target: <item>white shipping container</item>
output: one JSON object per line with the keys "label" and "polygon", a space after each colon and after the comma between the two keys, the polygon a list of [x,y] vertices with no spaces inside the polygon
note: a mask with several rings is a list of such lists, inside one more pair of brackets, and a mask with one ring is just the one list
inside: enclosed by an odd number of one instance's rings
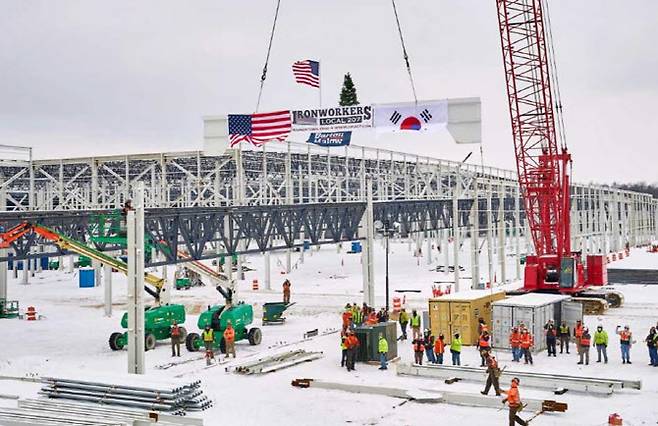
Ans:
{"label": "white shipping container", "polygon": [[[510,349],[509,338],[512,328],[524,324],[530,331],[534,338],[534,351],[539,351],[547,349],[544,326],[550,318],[555,321],[565,314],[563,305],[569,309],[569,318],[575,322],[578,314],[574,307],[581,304],[569,302],[570,296],[532,293],[524,295],[511,297],[492,303],[493,313],[492,324],[493,344],[496,349]],[[582,320],[582,308],[579,315]]]}

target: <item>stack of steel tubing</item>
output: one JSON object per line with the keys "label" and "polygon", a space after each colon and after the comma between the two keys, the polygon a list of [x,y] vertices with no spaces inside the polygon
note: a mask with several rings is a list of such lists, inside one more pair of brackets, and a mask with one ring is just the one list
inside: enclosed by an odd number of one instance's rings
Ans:
{"label": "stack of steel tubing", "polygon": [[129,407],[173,413],[183,415],[188,411],[201,411],[209,408],[214,404],[203,393],[200,381],[178,384],[150,384],[134,385],[128,382],[82,380],[67,378],[44,377],[40,380],[43,384],[40,394],[51,398],[55,398]]}
{"label": "stack of steel tubing", "polygon": [[261,358],[256,360],[245,362],[234,367],[234,372],[242,374],[264,374],[293,366],[299,364],[312,361],[323,357],[323,352],[309,352],[300,349],[285,352]]}
{"label": "stack of steel tubing", "polygon": [[163,426],[203,426],[203,419],[187,416],[183,417],[170,413],[154,412],[140,409],[112,406],[104,406],[95,404],[45,399],[18,399],[16,408],[6,407],[0,407],[0,424],[34,425],[109,426],[135,426],[156,423]]}

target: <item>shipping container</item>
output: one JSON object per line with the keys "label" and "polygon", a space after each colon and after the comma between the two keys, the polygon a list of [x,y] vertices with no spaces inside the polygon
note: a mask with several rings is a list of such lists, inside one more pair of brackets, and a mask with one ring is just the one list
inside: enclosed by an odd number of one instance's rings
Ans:
{"label": "shipping container", "polygon": [[464,345],[475,345],[479,337],[478,330],[478,319],[483,318],[487,324],[491,326],[491,312],[492,302],[504,299],[506,294],[502,291],[482,290],[474,290],[466,292],[454,293],[429,300],[429,310],[430,328],[434,336],[444,335],[446,343],[450,343],[452,337],[455,333],[459,333]]}
{"label": "shipping container", "polygon": [[354,328],[356,336],[359,340],[360,344],[357,355],[357,361],[362,362],[370,362],[379,361],[378,345],[379,341],[379,334],[382,332],[388,343],[389,351],[386,357],[389,361],[397,357],[397,323],[392,321],[384,323],[379,323],[371,326],[365,325]]}
{"label": "shipping container", "polygon": [[571,297],[562,295],[532,293],[513,297],[493,303],[493,319],[492,324],[493,346],[498,349],[510,349],[509,336],[513,327],[523,324],[527,327],[534,338],[534,351],[539,351],[547,348],[544,327],[549,320],[553,320],[556,327],[560,325],[561,321],[565,320],[572,331],[577,320],[582,320],[583,315],[581,303],[571,301]]}

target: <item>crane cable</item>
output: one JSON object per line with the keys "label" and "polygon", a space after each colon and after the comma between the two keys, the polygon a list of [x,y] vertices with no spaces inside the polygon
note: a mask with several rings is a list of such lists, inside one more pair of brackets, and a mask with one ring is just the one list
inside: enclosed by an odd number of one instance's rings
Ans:
{"label": "crane cable", "polygon": [[550,79],[552,80],[553,92],[555,96],[555,110],[557,121],[557,129],[559,138],[563,149],[567,148],[565,127],[564,122],[563,109],[559,84],[555,51],[551,26],[550,12],[549,7],[548,0],[540,0],[544,5],[545,12],[543,15],[544,21],[544,25],[547,37],[548,56],[550,69]]}
{"label": "crane cable", "polygon": [[415,86],[412,73],[408,55],[406,49],[397,10],[395,0],[391,0],[396,21],[398,31],[404,58],[409,77],[410,82],[413,94],[415,104],[418,103]]}
{"label": "crane cable", "polygon": [[257,104],[256,108],[256,112],[258,112],[262,95],[265,80],[266,80],[267,69],[275,31],[280,5],[281,0],[277,0],[277,4],[274,16],[274,18],[268,46],[265,62],[263,69],[262,74],[260,81],[260,87],[259,91]]}

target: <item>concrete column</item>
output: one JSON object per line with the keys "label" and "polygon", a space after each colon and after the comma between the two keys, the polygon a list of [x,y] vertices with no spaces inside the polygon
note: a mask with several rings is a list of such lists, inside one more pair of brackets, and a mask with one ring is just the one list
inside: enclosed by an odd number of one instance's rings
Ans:
{"label": "concrete column", "polygon": [[[36,259],[36,272],[41,273],[43,270],[41,263],[41,257],[40,257]],[[44,250],[44,247],[41,245],[39,245],[37,249],[37,250],[40,255],[43,254]]]}
{"label": "concrete column", "polygon": [[144,350],[145,343],[143,290],[144,276],[144,211],[143,196],[144,192],[143,183],[138,183],[135,193],[134,202],[135,211],[128,211],[127,222],[128,284],[128,310],[128,373],[135,374],[144,374],[145,355]]}
{"label": "concrete column", "polygon": [[92,265],[94,272],[94,286],[97,287],[101,285],[101,264],[98,260],[94,259],[92,259]]}
{"label": "concrete column", "polygon": [[503,285],[506,281],[506,254],[505,250],[506,236],[506,230],[504,214],[504,206],[505,188],[501,186],[499,194],[500,199],[498,213],[498,257],[500,268],[500,281]]}
{"label": "concrete column", "polygon": [[112,317],[112,267],[106,264],[103,268],[104,288],[104,308],[106,317]]}
{"label": "concrete column", "polygon": [[375,283],[374,274],[374,227],[373,206],[372,179],[368,177],[366,183],[366,194],[367,204],[365,213],[362,222],[361,231],[365,237],[362,252],[362,256],[361,260],[363,269],[363,300],[370,306],[375,306],[375,300],[374,287]]}
{"label": "concrete column", "polygon": [[75,260],[73,255],[69,255],[67,256],[68,260],[68,272],[70,273],[74,273],[75,267]]}
{"label": "concrete column", "polygon": [[[8,262],[0,262],[0,299],[7,299],[7,290],[8,272],[7,267],[8,269]],[[0,257],[7,257],[8,253],[8,249],[4,248],[0,248]]]}
{"label": "concrete column", "polygon": [[432,249],[432,239],[429,231],[426,231],[426,252],[425,254],[427,266],[432,264],[432,254],[433,256]]}
{"label": "concrete column", "polygon": [[265,271],[264,276],[264,281],[265,289],[268,290],[272,290],[271,283],[271,252],[267,250],[264,254],[264,267]]}
{"label": "concrete column", "polygon": [[456,171],[456,177],[455,186],[453,192],[453,231],[453,244],[454,250],[453,254],[454,270],[454,287],[455,292],[460,292],[459,252],[460,243],[459,226],[459,207],[458,203],[460,191],[460,187],[459,168]]}
{"label": "concrete column", "polygon": [[487,227],[486,231],[487,249],[488,280],[493,285],[495,273],[494,271],[493,250],[493,240],[492,235],[493,229],[492,200],[492,187],[490,181],[487,188],[487,200],[486,207]]}
{"label": "concrete column", "polygon": [[[228,279],[229,283],[233,283],[233,271],[232,258],[232,254],[227,251],[224,255],[224,267],[225,273]],[[229,235],[231,224],[230,218],[227,214],[224,218],[224,235]],[[218,261],[219,263],[219,258]]]}
{"label": "concrete column", "polygon": [[64,270],[64,266],[63,264],[64,260],[63,256],[58,256],[58,269],[59,271],[63,271]]}
{"label": "concrete column", "polygon": [[442,247],[442,252],[444,256],[444,267],[446,274],[448,271],[450,261],[449,250],[449,235],[450,231],[449,229],[445,229],[441,231],[442,239],[441,245]]}
{"label": "concrete column", "polygon": [[478,183],[477,179],[473,182],[474,188],[473,194],[474,202],[472,207],[471,236],[471,270],[472,274],[471,285],[471,289],[476,289],[479,287],[480,279],[479,256],[479,214],[478,191]]}
{"label": "concrete column", "polygon": [[29,266],[30,262],[29,259],[26,259],[21,262],[23,262],[22,277],[22,284],[27,285],[29,282]]}
{"label": "concrete column", "polygon": [[[175,287],[176,274],[174,273],[170,275],[168,272],[168,265],[164,265],[162,268],[162,273],[161,275],[164,280],[163,288],[161,290],[160,294],[160,298],[161,304],[171,304],[171,297],[173,290]],[[162,258],[164,261],[164,254]]]}

